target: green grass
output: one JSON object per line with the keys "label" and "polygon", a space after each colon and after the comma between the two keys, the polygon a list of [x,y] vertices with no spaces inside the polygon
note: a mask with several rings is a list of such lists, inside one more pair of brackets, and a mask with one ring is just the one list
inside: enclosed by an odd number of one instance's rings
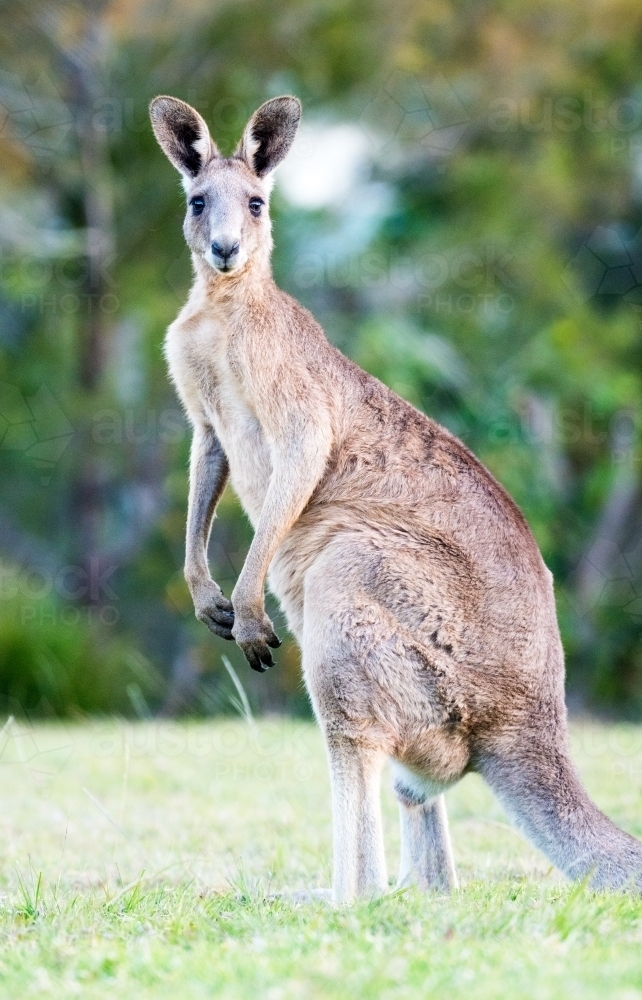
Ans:
{"label": "green grass", "polygon": [[[408,892],[338,910],[322,903],[297,905],[278,895],[280,891],[330,884],[330,815],[328,782],[321,738],[312,724],[266,720],[253,727],[239,720],[208,723],[97,723],[65,727],[8,724],[0,736],[2,807],[0,811],[0,998],[216,997],[285,1000],[292,998],[501,998],[642,998],[642,902],[626,895],[600,894],[564,882],[547,861],[516,834],[481,781],[471,775],[447,796],[461,889],[449,898]],[[642,727],[581,724],[573,727],[574,756],[594,798],[623,827],[642,837]],[[390,871],[399,851],[395,804],[386,786],[384,804]]]}

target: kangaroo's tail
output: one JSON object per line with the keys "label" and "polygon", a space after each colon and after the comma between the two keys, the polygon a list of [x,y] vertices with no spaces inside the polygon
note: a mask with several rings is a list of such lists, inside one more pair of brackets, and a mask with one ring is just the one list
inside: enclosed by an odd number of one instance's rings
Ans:
{"label": "kangaroo's tail", "polygon": [[520,746],[482,754],[477,766],[510,816],[535,845],[545,853],[551,861],[569,877],[575,879],[587,878],[594,888],[636,888],[642,891],[642,843],[617,827],[591,801],[578,776],[566,749],[544,735],[530,732],[527,739],[520,739]]}

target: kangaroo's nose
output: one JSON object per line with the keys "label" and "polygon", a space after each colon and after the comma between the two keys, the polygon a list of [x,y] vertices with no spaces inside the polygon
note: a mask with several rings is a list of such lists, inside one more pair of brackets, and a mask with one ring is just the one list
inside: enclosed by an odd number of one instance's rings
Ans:
{"label": "kangaroo's nose", "polygon": [[213,256],[221,259],[226,262],[237,254],[240,246],[239,241],[229,242],[228,241],[222,242],[213,241],[211,247]]}

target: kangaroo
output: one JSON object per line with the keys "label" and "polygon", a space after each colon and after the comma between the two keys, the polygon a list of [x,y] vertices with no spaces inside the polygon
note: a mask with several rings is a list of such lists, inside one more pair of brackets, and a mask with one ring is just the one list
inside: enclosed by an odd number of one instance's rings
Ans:
{"label": "kangaroo", "polygon": [[[291,147],[302,109],[295,96],[268,100],[252,116],[232,157],[221,156],[202,117],[183,101],[159,95],[150,105],[152,126],[162,149],[182,176],[188,204],[183,233],[192,253],[194,281],[186,304],[167,332],[165,347],[170,373],[193,429],[184,572],[198,617],[217,637],[238,642],[253,670],[266,671],[280,642],[263,607],[266,576],[300,645],[305,683],[327,747],[333,800],[333,899],[338,903],[385,891],[387,884],[379,795],[382,766],[390,759],[401,818],[402,845],[399,884],[446,891],[456,884],[443,792],[471,770],[481,773],[520,829],[570,878],[586,878],[598,888],[642,887],[642,844],[615,826],[590,800],[569,757],[564,690],[564,663],[550,574],[522,514],[507,493],[463,443],[332,347],[310,312],[276,286],[271,274],[271,226],[268,208],[274,171]],[[229,477],[254,528],[253,542],[229,601],[209,574],[207,549],[215,508]]]}

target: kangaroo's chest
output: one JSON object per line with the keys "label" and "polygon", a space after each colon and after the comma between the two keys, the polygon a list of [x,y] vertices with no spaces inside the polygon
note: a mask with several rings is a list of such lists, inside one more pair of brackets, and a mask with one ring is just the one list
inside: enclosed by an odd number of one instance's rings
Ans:
{"label": "kangaroo's chest", "polygon": [[187,324],[178,321],[169,328],[166,340],[166,354],[171,375],[188,414],[195,420],[204,418],[212,425],[228,459],[232,485],[251,521],[256,525],[272,471],[272,464],[269,446],[238,373],[232,366],[224,331],[218,328],[215,320],[209,320]]}

